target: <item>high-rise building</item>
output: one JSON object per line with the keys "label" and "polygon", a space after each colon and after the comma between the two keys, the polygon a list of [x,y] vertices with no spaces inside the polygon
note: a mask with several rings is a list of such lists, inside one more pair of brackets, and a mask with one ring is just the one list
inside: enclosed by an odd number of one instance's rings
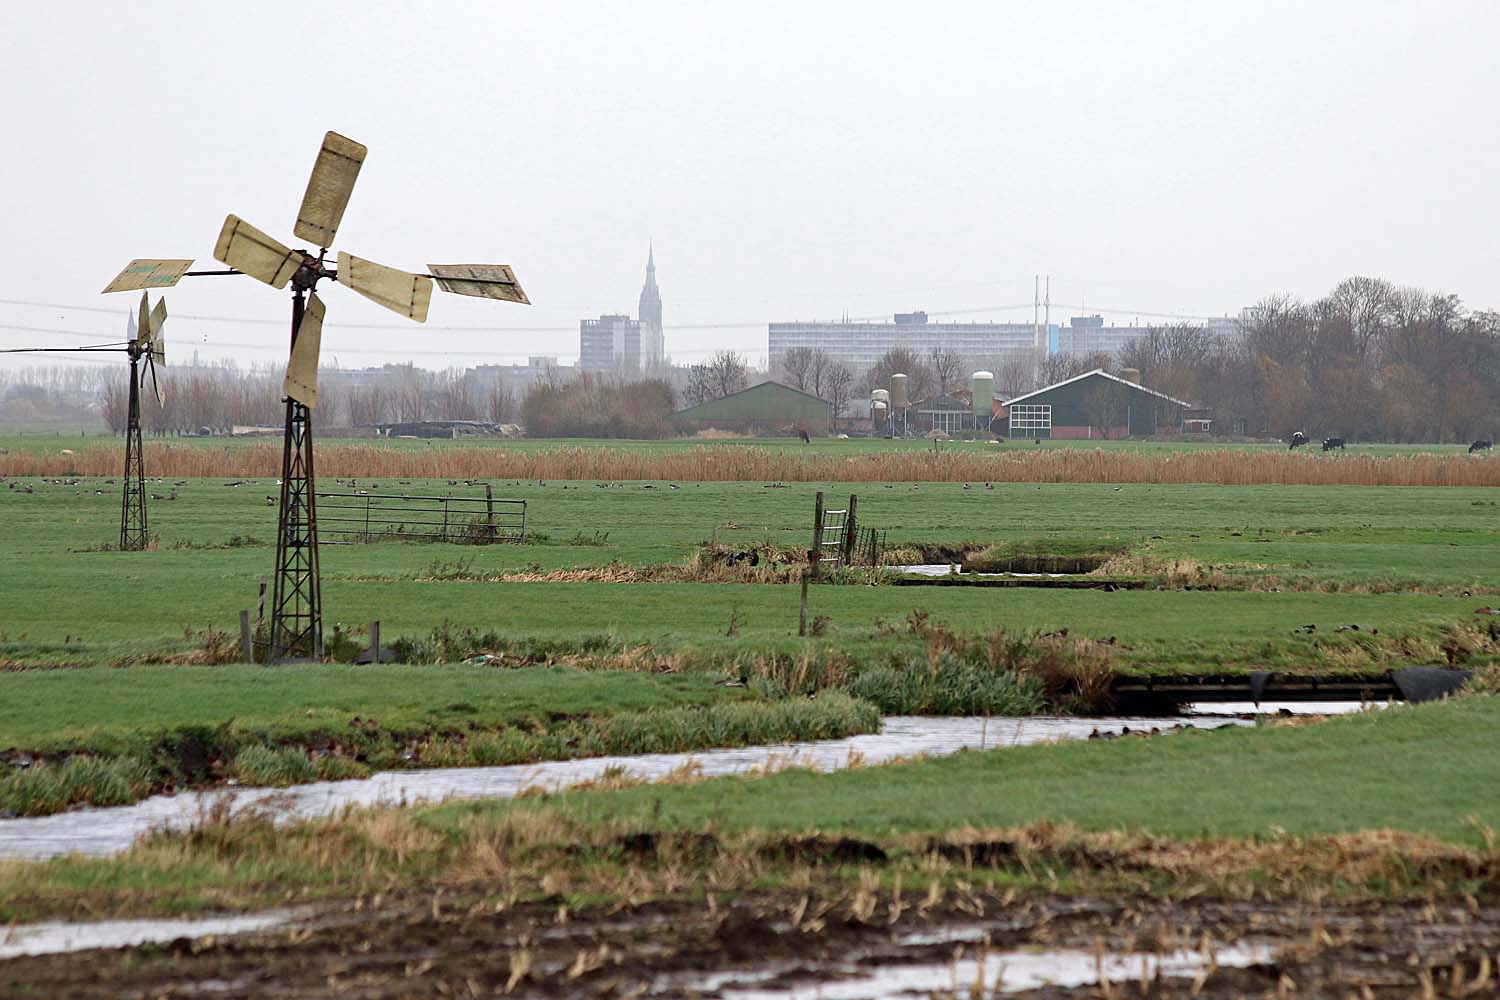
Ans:
{"label": "high-rise building", "polygon": [[[1171,323],[1159,324],[1155,327],[1137,324],[1121,325],[1106,325],[1101,314],[1075,316],[1070,319],[1068,326],[1062,328],[1058,338],[1058,353],[1081,355],[1104,353],[1118,358],[1129,344],[1154,328],[1158,329]],[[1198,321],[1177,321],[1200,327],[1220,343],[1228,343],[1238,336],[1241,326],[1236,319],[1225,317],[1215,318],[1211,317]]]}
{"label": "high-rise building", "polygon": [[768,324],[768,354],[772,371],[778,370],[787,351],[797,347],[819,349],[860,376],[891,349],[906,348],[923,358],[935,349],[958,352],[972,369],[992,369],[1012,362],[1032,367],[1046,352],[1046,331],[1030,323],[953,322],[931,321],[925,311],[895,314],[893,322],[792,322]]}
{"label": "high-rise building", "polygon": [[664,336],[662,314],[662,303],[656,280],[654,257],[654,246],[648,246],[648,259],[646,276],[638,303],[638,321],[641,327],[640,336],[641,351],[640,364],[641,369],[659,368],[665,361]]}
{"label": "high-rise building", "polygon": [[641,365],[641,323],[623,314],[608,314],[595,319],[585,319],[580,322],[580,343],[579,368],[583,372],[622,374],[639,373]]}
{"label": "high-rise building", "polygon": [[653,248],[649,248],[646,276],[638,303],[638,320],[623,314],[609,314],[580,321],[579,370],[587,372],[632,375],[649,374],[665,365],[664,337],[662,322],[662,303],[656,280]]}

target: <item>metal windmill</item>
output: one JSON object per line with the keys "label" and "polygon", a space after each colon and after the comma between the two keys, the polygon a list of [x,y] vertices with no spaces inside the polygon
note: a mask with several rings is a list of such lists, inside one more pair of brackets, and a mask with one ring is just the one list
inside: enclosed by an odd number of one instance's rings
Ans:
{"label": "metal windmill", "polygon": [[195,272],[187,270],[192,261],[135,261],[120,278],[135,272],[152,285],[171,285],[184,276],[246,274],[278,290],[292,284],[291,346],[284,384],[285,420],[270,647],[271,660],[322,655],[322,609],[317,535],[315,482],[311,411],[316,404],[318,359],[325,306],[314,290],[326,278],[419,323],[426,319],[434,282],[446,292],[529,304],[510,267],[503,265],[428,265],[429,274],[414,274],[340,252],[332,269],[328,265],[328,253],[366,155],[366,146],[328,131],[316,159],[292,232],[320,249],[316,252],[289,248],[232,214],[225,219],[213,255],[230,270]]}
{"label": "metal windmill", "polygon": [[140,393],[149,370],[153,390],[159,405],[164,404],[164,394],[157,376],[157,367],[165,364],[163,331],[167,315],[165,298],[158,299],[155,308],[150,307],[148,292],[142,291],[138,321],[133,318],[128,321],[129,338],[122,344],[105,344],[82,347],[11,348],[1,353],[80,353],[125,352],[130,366],[125,459],[119,545],[122,550],[140,551],[148,548],[149,538],[140,413]]}

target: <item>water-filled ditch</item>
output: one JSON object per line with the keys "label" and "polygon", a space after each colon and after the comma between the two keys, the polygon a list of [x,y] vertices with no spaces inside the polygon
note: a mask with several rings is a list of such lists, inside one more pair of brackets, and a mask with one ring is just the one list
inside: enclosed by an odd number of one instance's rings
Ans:
{"label": "water-filled ditch", "polygon": [[510,798],[528,786],[563,787],[597,778],[614,768],[638,780],[656,780],[692,761],[708,776],[736,774],[790,762],[827,771],[846,767],[852,759],[869,765],[916,755],[944,756],[967,748],[988,749],[1107,734],[1186,726],[1210,728],[1245,723],[1232,717],[1174,718],[957,718],[893,717],[883,720],[882,732],[837,740],[679,753],[604,757],[523,765],[381,772],[364,779],[312,783],[284,789],[228,788],[153,797],[129,806],[81,810],[45,816],[0,820],[0,857],[39,859],[73,853],[105,855],[124,850],[140,835],[154,829],[186,827],[226,796],[233,808],[274,803],[279,816],[305,818],[332,813],[346,806],[432,802],[453,798]]}

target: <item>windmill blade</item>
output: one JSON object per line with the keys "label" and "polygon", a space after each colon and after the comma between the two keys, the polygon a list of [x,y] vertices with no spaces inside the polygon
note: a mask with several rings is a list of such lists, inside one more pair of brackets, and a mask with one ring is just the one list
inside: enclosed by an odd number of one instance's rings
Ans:
{"label": "windmill blade", "polygon": [[294,231],[296,236],[313,242],[322,249],[332,243],[367,151],[365,146],[329,130],[318,154],[298,215]]}
{"label": "windmill blade", "polygon": [[382,306],[418,322],[425,322],[431,298],[433,282],[431,277],[387,267],[340,251],[338,258],[338,282]]}
{"label": "windmill blade", "polygon": [[448,293],[503,300],[525,304],[530,303],[510,267],[506,265],[473,264],[467,265],[442,265],[428,264],[429,272],[436,277],[438,286]]}
{"label": "windmill blade", "polygon": [[164,297],[159,299],[154,309],[146,316],[144,312],[145,302],[142,303],[143,319],[146,325],[142,327],[147,346],[147,352],[153,366],[153,383],[155,382],[154,365],[165,363],[163,332],[167,316],[167,310]]}
{"label": "windmill blade", "polygon": [[153,391],[159,406],[165,406],[165,394],[158,380],[156,368],[156,362],[153,355],[148,363]]}
{"label": "windmill blade", "polygon": [[302,265],[305,256],[286,247],[233,214],[227,217],[218,239],[214,253],[216,259],[277,289],[283,289],[292,276]]}
{"label": "windmill blade", "polygon": [[133,345],[137,340],[139,333],[139,328],[135,316],[135,311],[127,312],[127,341]]}
{"label": "windmill blade", "polygon": [[160,298],[150,313],[148,323],[148,328],[151,340],[155,341],[160,338],[167,316],[167,310],[164,298]]}
{"label": "windmill blade", "polygon": [[149,292],[143,291],[138,310],[139,318],[137,323],[135,340],[139,342],[143,337],[148,343],[150,338],[150,330],[151,316],[148,298]]}
{"label": "windmill blade", "polygon": [[135,259],[103,289],[103,293],[170,287],[176,284],[192,264],[194,260],[170,259]]}
{"label": "windmill blade", "polygon": [[291,352],[283,386],[283,394],[311,408],[316,405],[317,391],[317,374],[322,327],[325,313],[325,306],[315,293],[310,293]]}

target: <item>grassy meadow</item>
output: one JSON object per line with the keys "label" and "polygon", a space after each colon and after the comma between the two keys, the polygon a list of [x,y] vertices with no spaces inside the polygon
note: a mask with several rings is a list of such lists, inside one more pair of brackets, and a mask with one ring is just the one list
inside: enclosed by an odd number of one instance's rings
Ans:
{"label": "grassy meadow", "polygon": [[[326,626],[351,631],[379,618],[387,646],[402,636],[423,640],[444,627],[519,640],[578,642],[592,638],[729,657],[765,650],[837,649],[857,658],[882,648],[922,645],[904,624],[915,610],[954,632],[1056,631],[1115,641],[1115,659],[1134,668],[1206,669],[1319,662],[1319,650],[1414,640],[1410,656],[1444,656],[1438,644],[1446,625],[1475,622],[1474,611],[1500,590],[1500,541],[1495,492],[1487,489],[1083,484],[842,483],[521,481],[495,481],[495,495],[527,499],[531,540],[525,545],[468,546],[410,542],[322,547]],[[0,487],[1,659],[16,664],[113,664],[189,657],[211,629],[233,632],[239,609],[255,607],[257,584],[274,566],[275,480],[194,479],[154,482],[150,518],[158,548],[145,554],[108,551],[117,531],[119,486],[98,478],[51,483],[32,477]],[[1156,589],[1123,591],[819,586],[812,592],[811,613],[828,618],[823,636],[799,640],[795,585],[676,582],[610,583],[610,568],[683,566],[706,541],[734,548],[805,549],[810,540],[813,493],[822,486],[833,505],[858,492],[862,522],[884,530],[888,545],[920,560],[923,548],[1021,543],[1044,549],[1099,545],[1125,550],[1119,576],[1149,580]],[[370,491],[483,495],[479,488],[439,481],[360,481]],[[537,584],[561,570],[600,571]],[[1354,623],[1361,634],[1334,632]]]}
{"label": "grassy meadow", "polygon": [[[274,566],[275,478],[167,477],[150,482],[152,552],[113,552],[119,506],[118,479],[21,476],[0,480],[0,745],[42,755],[51,777],[1,778],[0,807],[36,813],[234,776],[266,784],[363,773],[373,767],[525,761],[662,746],[680,749],[869,728],[873,714],[1002,714],[1107,710],[1108,678],[1120,673],[1231,673],[1260,669],[1347,676],[1414,664],[1486,663],[1500,655],[1500,637],[1480,608],[1500,601],[1500,537],[1492,488],[1059,482],[863,482],[490,479],[496,495],[528,501],[528,543],[481,546],[403,542],[322,546],[326,639],[335,658],[353,658],[372,619],[407,666],[275,669],[224,666],[238,657],[237,620]],[[890,560],[950,562],[965,552],[1107,553],[1086,580],[1120,582],[1121,590],[896,586],[893,571],[852,571],[810,590],[811,636],[798,637],[797,561],[810,542],[814,493],[822,488],[834,507],[858,492],[862,522],[884,531]],[[360,478],[368,492],[482,496],[482,487],[459,480]],[[812,450],[877,460],[908,443],[821,441]],[[57,771],[74,754],[105,756],[126,769],[108,776]],[[440,463],[450,445],[394,441],[389,448]],[[829,707],[786,714],[800,696],[826,690],[857,699],[808,703]],[[186,767],[183,743],[211,749],[212,767]],[[775,454],[787,444],[738,442],[725,447]],[[698,445],[626,445],[648,456]],[[592,462],[617,445],[574,447]],[[211,457],[222,444],[176,444]],[[348,489],[324,471],[323,490]],[[692,715],[720,711],[703,726]]]}

